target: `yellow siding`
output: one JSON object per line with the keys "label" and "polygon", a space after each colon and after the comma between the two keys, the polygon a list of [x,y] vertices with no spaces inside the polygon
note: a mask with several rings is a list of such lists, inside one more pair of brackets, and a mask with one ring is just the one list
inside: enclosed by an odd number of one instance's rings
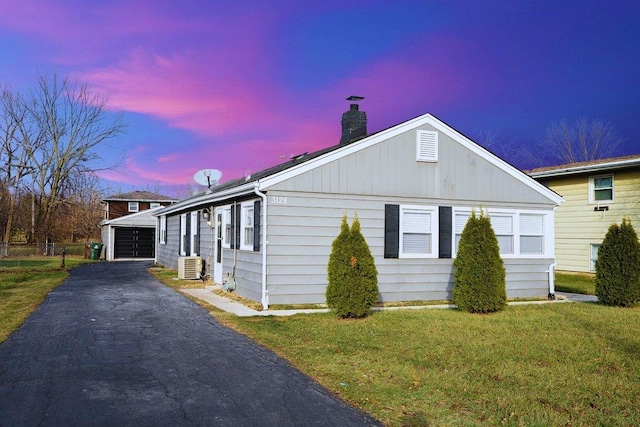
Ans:
{"label": "yellow siding", "polygon": [[621,223],[623,216],[629,216],[636,231],[640,231],[640,170],[635,171],[614,171],[614,202],[602,204],[608,206],[608,211],[594,211],[595,204],[589,204],[588,184],[590,176],[608,174],[604,172],[591,175],[585,175],[550,178],[546,183],[548,187],[560,194],[566,201],[557,208],[555,218],[555,247],[558,270],[588,272],[590,268],[590,245],[601,243],[611,223]]}

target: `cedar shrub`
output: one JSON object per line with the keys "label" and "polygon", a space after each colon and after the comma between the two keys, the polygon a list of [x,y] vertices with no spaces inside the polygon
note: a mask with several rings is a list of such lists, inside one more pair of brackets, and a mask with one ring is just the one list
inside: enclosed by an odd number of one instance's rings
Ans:
{"label": "cedar shrub", "polygon": [[474,313],[488,313],[503,310],[506,306],[506,274],[497,239],[490,222],[490,218],[481,210],[479,217],[474,210],[463,230],[454,262],[454,279],[453,300],[459,309]]}
{"label": "cedar shrub", "polygon": [[326,292],[327,305],[332,309],[339,318],[359,318],[367,315],[372,305],[377,301],[378,293],[377,271],[373,257],[362,233],[360,224],[357,215],[349,229],[346,216],[342,217],[341,232],[332,244],[332,251],[329,258],[328,273],[328,284]]}
{"label": "cedar shrub", "polygon": [[629,219],[624,217],[620,226],[614,223],[610,226],[598,253],[596,264],[596,279],[595,290],[599,301],[606,305],[615,306],[632,306],[640,302],[640,243],[637,235]]}

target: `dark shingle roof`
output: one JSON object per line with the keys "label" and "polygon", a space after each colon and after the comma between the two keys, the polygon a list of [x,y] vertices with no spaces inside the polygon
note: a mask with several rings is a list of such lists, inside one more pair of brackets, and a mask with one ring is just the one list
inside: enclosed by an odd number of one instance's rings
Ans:
{"label": "dark shingle roof", "polygon": [[160,202],[167,201],[174,202],[178,200],[167,196],[147,191],[132,191],[134,192],[122,193],[108,197],[103,199],[105,201],[139,201]]}

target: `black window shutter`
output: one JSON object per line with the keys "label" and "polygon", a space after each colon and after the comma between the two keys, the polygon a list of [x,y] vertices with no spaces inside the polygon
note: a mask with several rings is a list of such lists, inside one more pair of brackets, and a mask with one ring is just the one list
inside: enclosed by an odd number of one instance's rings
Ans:
{"label": "black window shutter", "polygon": [[439,258],[452,258],[452,207],[440,206],[439,209]]}
{"label": "black window shutter", "polygon": [[[178,251],[179,255],[182,255],[183,236],[182,238],[181,234],[179,239]],[[178,229],[179,235],[182,231],[182,215],[178,215],[179,221],[179,225]]]}
{"label": "black window shutter", "polygon": [[400,210],[398,205],[385,204],[385,230],[384,253],[384,258],[399,258],[399,220]]}
{"label": "black window shutter", "polygon": [[260,251],[260,237],[261,205],[260,200],[254,201],[254,219],[253,242],[253,250],[257,252]]}
{"label": "black window shutter", "polygon": [[235,221],[236,219],[235,228],[236,232],[235,233],[235,247],[239,249],[240,249],[241,233],[241,220],[242,210],[240,206],[236,205],[236,210]]}

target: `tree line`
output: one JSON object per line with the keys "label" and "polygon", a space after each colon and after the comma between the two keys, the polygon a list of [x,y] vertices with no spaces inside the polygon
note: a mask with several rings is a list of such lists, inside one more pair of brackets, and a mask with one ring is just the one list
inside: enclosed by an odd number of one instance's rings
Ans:
{"label": "tree line", "polygon": [[48,240],[72,240],[97,234],[97,226],[103,217],[103,211],[100,204],[102,198],[97,189],[98,178],[96,172],[101,166],[97,149],[102,143],[123,133],[126,127],[122,114],[110,112],[107,108],[107,98],[90,89],[87,85],[68,78],[54,74],[50,76],[39,75],[33,88],[23,91],[16,91],[7,86],[0,87],[0,236],[5,244],[11,241],[12,236],[20,235],[30,243],[43,243]]}

